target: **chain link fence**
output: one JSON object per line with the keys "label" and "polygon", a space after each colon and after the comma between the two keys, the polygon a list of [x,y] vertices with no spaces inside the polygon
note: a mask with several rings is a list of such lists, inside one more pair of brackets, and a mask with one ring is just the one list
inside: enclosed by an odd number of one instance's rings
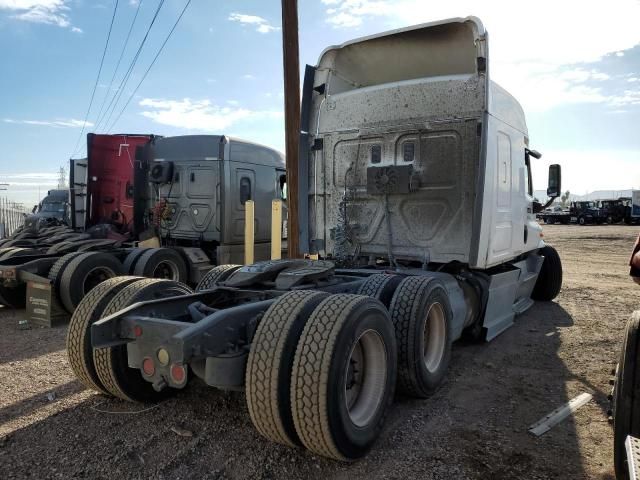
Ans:
{"label": "chain link fence", "polygon": [[16,231],[19,227],[23,225],[26,213],[28,213],[26,208],[20,203],[13,202],[4,197],[0,197],[0,239],[6,238]]}

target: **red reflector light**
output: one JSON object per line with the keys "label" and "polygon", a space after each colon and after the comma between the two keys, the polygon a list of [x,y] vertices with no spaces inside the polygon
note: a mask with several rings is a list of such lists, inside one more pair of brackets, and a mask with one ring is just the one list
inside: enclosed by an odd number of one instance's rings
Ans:
{"label": "red reflector light", "polygon": [[142,336],[143,330],[142,332],[142,328],[138,325],[137,325],[133,327],[133,332],[136,338]]}
{"label": "red reflector light", "polygon": [[147,357],[143,360],[142,365],[142,369],[144,374],[148,376],[153,376],[155,372],[155,367],[154,363],[152,359],[148,357]]}
{"label": "red reflector light", "polygon": [[171,376],[174,381],[174,382],[179,384],[184,382],[186,377],[186,370],[184,366],[177,364],[173,364],[170,371]]}

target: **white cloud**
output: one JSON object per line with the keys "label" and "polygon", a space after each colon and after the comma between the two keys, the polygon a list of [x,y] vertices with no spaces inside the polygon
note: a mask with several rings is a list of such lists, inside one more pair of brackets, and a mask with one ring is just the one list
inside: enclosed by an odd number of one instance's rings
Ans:
{"label": "white cloud", "polygon": [[[534,189],[546,189],[548,169],[548,165],[558,163],[562,164],[563,190],[570,190],[573,194],[581,195],[596,190],[617,190],[633,188],[640,189],[640,170],[636,167],[640,161],[640,150],[622,150],[608,149],[594,150],[561,149],[542,151],[543,157],[532,165]],[[602,167],[606,161],[606,168]],[[598,172],[595,176],[593,172]]]}
{"label": "white cloud", "polygon": [[215,105],[209,100],[194,100],[187,98],[180,100],[157,99],[145,98],[138,103],[142,107],[147,107],[141,113],[141,115],[157,123],[190,130],[217,132],[224,130],[237,123],[246,120],[270,118],[282,118],[282,112],[276,111],[254,111],[244,108],[239,108],[235,106],[222,106]]}
{"label": "white cloud", "polygon": [[[64,128],[80,128],[86,124],[82,120],[72,119],[67,119],[45,120],[47,121],[39,120],[19,120],[8,118],[3,118],[4,123],[30,125],[55,127]],[[87,127],[93,126],[94,124],[90,122],[86,122]]]}
{"label": "white cloud", "polygon": [[[636,0],[613,0],[604,3],[599,0],[539,0],[526,11],[526,23],[512,21],[523,16],[520,2],[461,0],[454,2],[427,2],[423,0],[321,0],[326,7],[326,21],[336,28],[358,28],[362,35],[380,30],[380,20],[389,28],[396,28],[454,17],[465,17],[472,13],[483,20],[490,37],[491,77],[514,94],[527,110],[546,110],[564,104],[588,102],[607,102],[607,96],[597,83],[609,79],[608,73],[576,69],[574,65],[598,61],[608,54],[623,56],[624,51],[640,43],[640,31],[637,27],[637,20],[640,16],[640,3]],[[376,19],[376,23],[366,21]]]}
{"label": "white cloud", "polygon": [[257,78],[254,75],[250,74],[245,74],[241,77],[244,79],[249,80],[253,80]]}
{"label": "white cloud", "polygon": [[280,30],[280,28],[272,25],[269,21],[259,16],[242,14],[233,12],[229,15],[228,20],[246,25],[254,26],[257,32],[265,34],[271,32]]}
{"label": "white cloud", "polygon": [[0,173],[0,181],[3,181],[17,179],[26,179],[31,180],[35,179],[44,180],[57,180],[59,174],[51,172],[30,172],[26,173]]}
{"label": "white cloud", "polygon": [[67,13],[71,9],[67,6],[68,0],[0,0],[0,10],[6,10],[14,12],[12,18],[28,22],[54,25],[65,28],[71,27],[74,32],[80,30],[72,26]]}
{"label": "white cloud", "polygon": [[83,30],[80,28],[76,27],[72,27],[71,30],[72,32],[77,33],[83,33]]}
{"label": "white cloud", "polygon": [[636,90],[625,90],[622,94],[610,97],[608,100],[610,105],[617,107],[627,106],[632,105],[640,105],[640,88]]}

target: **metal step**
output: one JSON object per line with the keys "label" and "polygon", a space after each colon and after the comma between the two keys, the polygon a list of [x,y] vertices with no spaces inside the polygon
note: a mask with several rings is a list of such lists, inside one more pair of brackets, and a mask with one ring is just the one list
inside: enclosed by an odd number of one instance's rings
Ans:
{"label": "metal step", "polygon": [[629,434],[625,442],[625,446],[627,458],[627,462],[629,470],[629,480],[635,480],[639,478],[640,466],[640,439],[634,437]]}

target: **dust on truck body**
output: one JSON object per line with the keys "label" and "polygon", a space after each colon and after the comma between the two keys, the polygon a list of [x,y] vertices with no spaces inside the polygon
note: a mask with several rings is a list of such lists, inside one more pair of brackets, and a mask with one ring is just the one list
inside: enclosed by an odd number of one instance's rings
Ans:
{"label": "dust on truck body", "polygon": [[[210,271],[208,287],[194,293],[174,282],[128,278],[98,286],[72,320],[67,346],[75,373],[88,387],[128,400],[155,401],[188,384],[190,370],[207,384],[222,389],[245,389],[249,413],[259,433],[284,445],[302,445],[317,454],[347,461],[363,456],[377,439],[396,392],[423,399],[435,391],[446,376],[452,345],[465,331],[476,338],[492,339],[514,322],[514,316],[530,307],[533,299],[552,300],[561,288],[562,271],[557,251],[543,243],[532,196],[530,157],[540,155],[529,148],[523,112],[515,100],[489,79],[487,37],[480,20],[471,17],[428,24],[371,36],[324,50],[317,67],[306,67],[301,123],[300,188],[300,242],[303,251],[318,255],[319,260],[274,260],[241,267],[221,265]],[[550,167],[549,197],[559,196],[560,173],[558,165]],[[92,356],[82,349],[90,340],[94,348]]]}

